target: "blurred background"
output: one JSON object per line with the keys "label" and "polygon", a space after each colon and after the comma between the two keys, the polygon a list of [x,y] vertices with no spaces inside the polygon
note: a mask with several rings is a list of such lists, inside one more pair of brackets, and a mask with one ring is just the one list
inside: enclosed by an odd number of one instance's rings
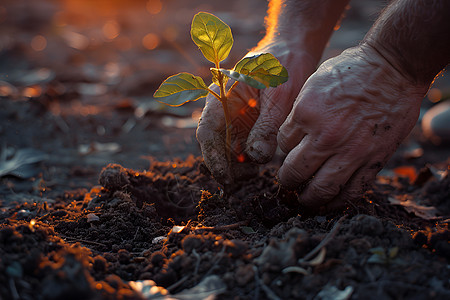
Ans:
{"label": "blurred background", "polygon": [[[267,0],[207,0],[0,0],[0,116],[3,120],[0,126],[0,135],[4,146],[16,148],[31,147],[45,151],[58,163],[74,153],[86,161],[100,166],[112,160],[133,167],[146,166],[140,160],[130,161],[130,155],[135,157],[152,156],[161,159],[201,154],[195,139],[195,129],[203,104],[202,100],[174,109],[161,105],[152,98],[152,94],[167,76],[184,71],[204,77],[206,84],[210,82],[209,62],[205,60],[190,38],[190,24],[193,16],[200,11],[212,12],[232,27],[235,42],[229,57],[223,65],[229,68],[260,40],[264,33],[264,21],[267,5]],[[323,59],[339,54],[343,49],[356,45],[364,36],[386,1],[376,0],[354,0],[340,27],[333,36],[324,54]],[[440,100],[449,96],[449,76],[440,76],[424,101],[424,111]]]}

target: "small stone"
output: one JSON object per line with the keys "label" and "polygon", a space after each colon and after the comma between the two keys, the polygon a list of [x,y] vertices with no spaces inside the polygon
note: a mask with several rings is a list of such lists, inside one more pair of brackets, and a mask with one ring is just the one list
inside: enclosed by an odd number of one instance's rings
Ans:
{"label": "small stone", "polygon": [[101,219],[98,216],[93,213],[89,213],[87,216],[87,222],[89,223],[93,222],[98,221]]}
{"label": "small stone", "polygon": [[439,145],[443,143],[450,143],[450,101],[446,101],[437,104],[428,110],[423,117],[422,122],[422,128],[424,136],[435,145]]}

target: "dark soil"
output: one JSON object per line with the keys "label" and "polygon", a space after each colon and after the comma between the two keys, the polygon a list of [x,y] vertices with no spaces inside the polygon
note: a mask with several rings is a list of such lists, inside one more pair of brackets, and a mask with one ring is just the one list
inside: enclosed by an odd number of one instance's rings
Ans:
{"label": "dark soil", "polygon": [[[32,10],[24,17],[11,1],[4,7],[12,17],[0,26],[1,32],[18,37],[8,47],[0,48],[0,133],[2,146],[0,160],[0,299],[204,299],[215,296],[221,299],[450,299],[450,231],[449,227],[450,205],[449,145],[436,146],[425,141],[418,125],[379,175],[372,189],[343,211],[321,215],[314,215],[298,206],[296,192],[281,190],[275,181],[278,159],[262,169],[258,176],[244,183],[231,195],[226,194],[210,175],[202,160],[194,137],[195,125],[191,119],[192,112],[201,108],[201,102],[179,110],[162,110],[146,99],[165,76],[180,71],[178,62],[166,63],[169,70],[151,71],[167,55],[179,54],[177,48],[166,41],[151,55],[137,47],[127,51],[96,44],[87,49],[77,50],[61,46],[50,32],[47,15],[56,13],[50,9]],[[235,40],[246,40],[240,50],[251,47],[262,29],[248,26],[261,21],[265,11],[263,6],[260,13],[249,14],[257,20],[243,24],[234,15]],[[45,32],[48,41],[47,52],[34,52],[27,46],[33,36]],[[104,68],[110,60],[117,64],[119,73],[114,84],[105,83]],[[185,10],[187,20],[204,5],[204,1],[192,1]],[[226,16],[233,7],[213,7]],[[129,25],[122,30],[129,33],[137,30],[129,18]],[[166,10],[179,9],[179,4],[169,1]],[[191,49],[188,41],[178,40],[180,46]],[[258,5],[249,0],[247,12]],[[51,76],[46,78],[41,71],[44,66]],[[151,19],[153,25],[164,21]]]}

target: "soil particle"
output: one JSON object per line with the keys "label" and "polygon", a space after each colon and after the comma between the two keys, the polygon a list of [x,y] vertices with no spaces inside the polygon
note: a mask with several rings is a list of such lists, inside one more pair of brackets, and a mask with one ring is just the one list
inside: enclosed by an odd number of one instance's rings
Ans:
{"label": "soil particle", "polygon": [[126,186],[130,184],[129,178],[125,168],[117,164],[110,164],[100,172],[99,183],[106,189],[111,192],[119,191],[123,190]]}

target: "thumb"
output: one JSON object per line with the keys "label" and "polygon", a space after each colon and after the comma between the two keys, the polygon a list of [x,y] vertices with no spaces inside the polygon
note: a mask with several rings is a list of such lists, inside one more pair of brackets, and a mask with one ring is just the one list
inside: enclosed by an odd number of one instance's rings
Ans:
{"label": "thumb", "polygon": [[251,130],[247,139],[246,154],[254,161],[261,164],[269,162],[272,158],[277,148],[277,137],[278,131],[292,108],[292,104],[295,99],[296,93],[286,90],[290,87],[279,86],[281,87],[262,90],[260,94],[260,112],[259,116]]}

